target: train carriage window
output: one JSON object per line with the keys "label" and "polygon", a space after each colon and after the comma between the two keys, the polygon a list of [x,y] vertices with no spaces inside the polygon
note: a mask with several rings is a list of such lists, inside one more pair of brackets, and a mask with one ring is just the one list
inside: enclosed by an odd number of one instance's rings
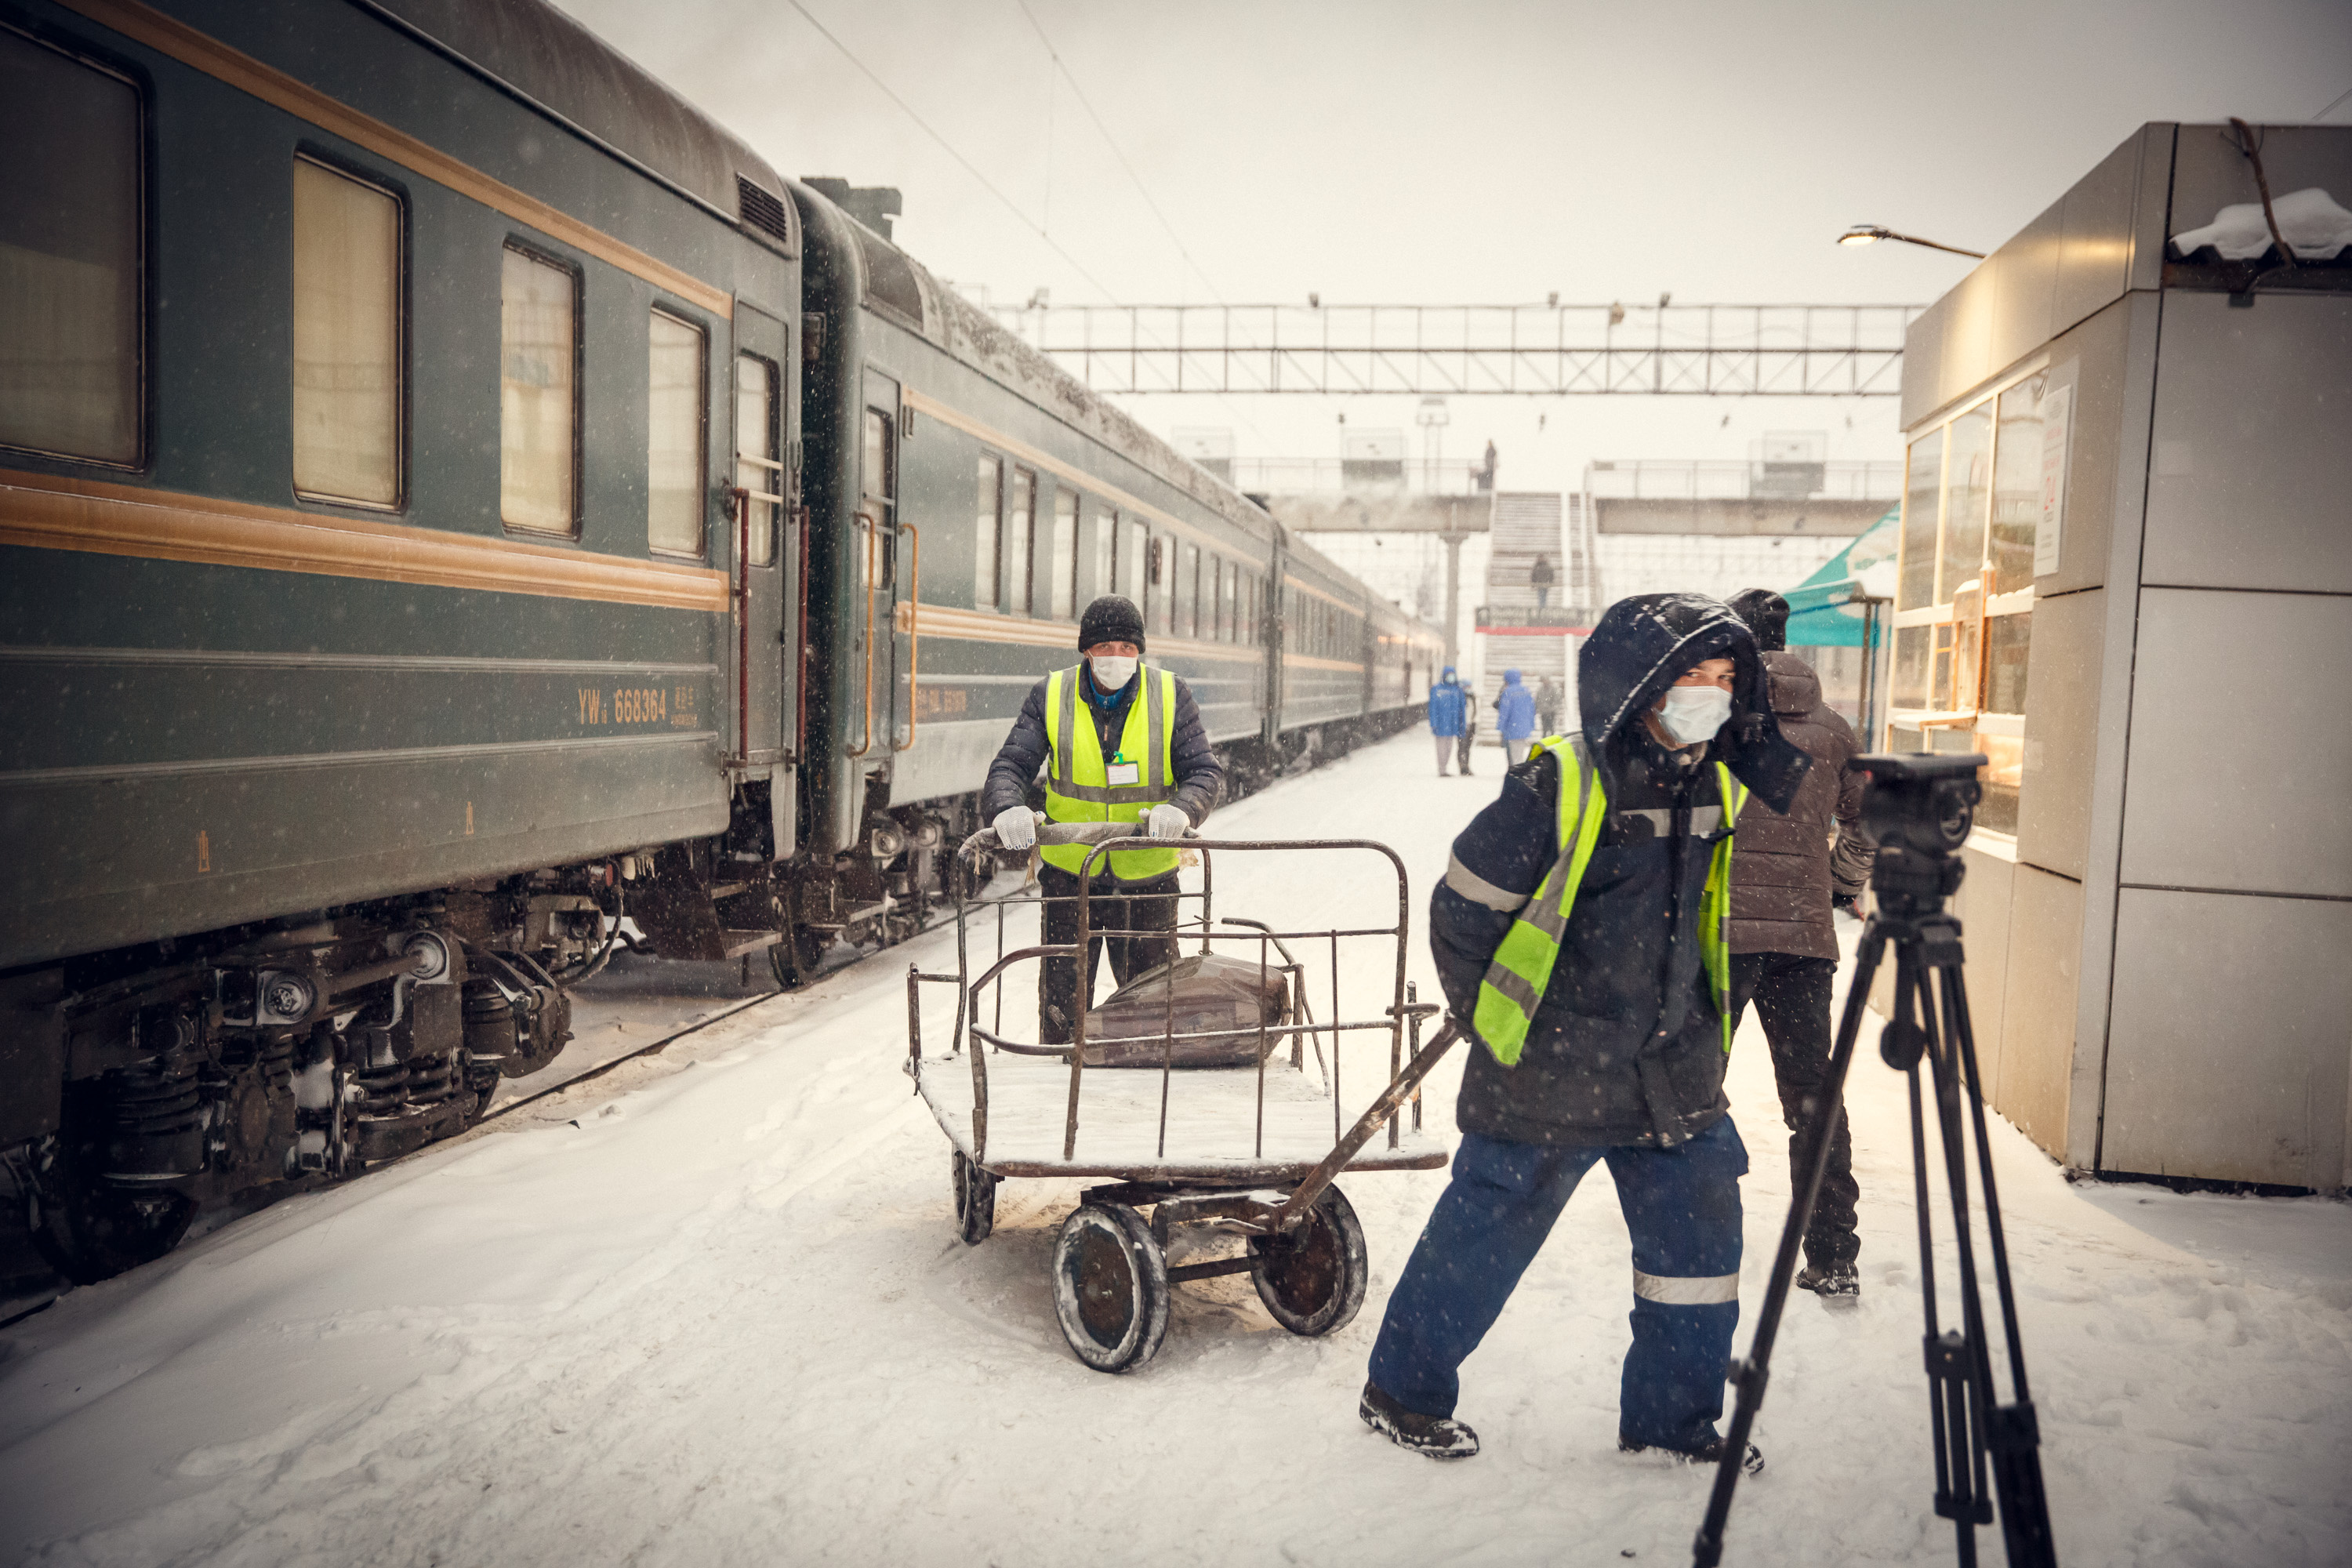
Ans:
{"label": "train carriage window", "polygon": [[1008,612],[1026,616],[1034,613],[1032,563],[1037,481],[1034,472],[1022,468],[1014,469],[1008,515],[1006,564],[1006,605]]}
{"label": "train carriage window", "polygon": [[1164,534],[1157,534],[1150,539],[1148,561],[1149,604],[1145,606],[1152,632],[1172,636],[1172,595],[1175,578],[1173,539]]}
{"label": "train carriage window", "polygon": [[736,369],[736,416],[737,486],[748,492],[749,564],[766,567],[774,562],[780,501],[756,499],[762,495],[782,497],[778,437],[779,371],[774,362],[747,353],[738,355]]}
{"label": "train carriage window", "polygon": [[1236,618],[1238,567],[1219,560],[1217,580],[1219,604],[1217,635],[1220,641],[1234,642],[1237,637]]}
{"label": "train carriage window", "polygon": [[1117,524],[1118,541],[1115,568],[1118,579],[1117,593],[1127,598],[1141,611],[1150,610],[1148,593],[1150,547],[1145,525],[1141,521],[1121,516]]}
{"label": "train carriage window", "polygon": [[1002,479],[1000,459],[985,452],[976,459],[977,516],[975,541],[975,605],[985,610],[1000,607],[998,566],[1002,518]]}
{"label": "train carriage window", "polygon": [[1202,553],[1198,546],[1187,542],[1181,546],[1180,575],[1178,580],[1180,635],[1188,638],[1200,636],[1200,586],[1202,573]]}
{"label": "train carriage window", "polygon": [[894,524],[896,491],[896,433],[889,413],[871,406],[865,410],[861,436],[861,501],[858,510],[858,532],[855,546],[857,558],[857,583],[860,590],[888,586],[893,580],[893,554],[890,544]]}
{"label": "train carriage window", "polygon": [[700,329],[662,310],[650,313],[648,429],[648,544],[655,552],[699,556],[704,551],[704,519],[706,339]]}
{"label": "train carriage window", "polygon": [[388,509],[400,502],[403,390],[402,338],[402,205],[393,193],[306,158],[293,165],[292,208],[293,245],[292,379],[294,489],[304,496]]}
{"label": "train carriage window", "polygon": [[1092,569],[1090,577],[1075,596],[1077,603],[1084,604],[1095,596],[1114,592],[1113,582],[1115,515],[1096,508],[1092,533]]}
{"label": "train carriage window", "polygon": [[1076,585],[1078,495],[1073,490],[1057,488],[1054,499],[1051,568],[1051,616],[1057,620],[1074,619]]}
{"label": "train carriage window", "polygon": [[129,83],[5,30],[0,32],[0,444],[126,466],[141,461],[142,315],[141,110],[138,93]]}
{"label": "train carriage window", "polygon": [[578,280],[573,271],[509,246],[502,251],[500,394],[501,519],[509,527],[568,535],[576,532],[577,324]]}

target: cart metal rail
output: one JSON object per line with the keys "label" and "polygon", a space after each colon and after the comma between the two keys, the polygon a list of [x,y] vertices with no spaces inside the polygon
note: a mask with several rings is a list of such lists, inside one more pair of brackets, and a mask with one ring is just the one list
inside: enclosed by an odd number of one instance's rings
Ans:
{"label": "cart metal rail", "polygon": [[[974,977],[969,871],[1000,849],[992,828],[967,841],[950,882],[957,926],[956,973],[908,973],[908,1074],[952,1145],[951,1168],[959,1234],[973,1246],[992,1233],[996,1186],[1008,1178],[1098,1179],[1057,1237],[1053,1268],[1057,1318],[1076,1354],[1095,1369],[1119,1373],[1145,1363],[1162,1342],[1171,1283],[1246,1272],[1273,1317],[1296,1334],[1324,1334],[1345,1325],[1360,1307],[1368,1271],[1361,1227],[1335,1180],[1341,1173],[1435,1169],[1447,1163],[1445,1145],[1422,1132],[1419,1085],[1457,1037],[1450,1023],[1423,1044],[1423,1024],[1441,1009],[1420,1002],[1405,976],[1411,896],[1402,860],[1372,840],[1183,840],[1201,863],[1201,888],[1180,894],[1171,951],[1223,943],[1255,951],[1262,974],[1280,976],[1287,1005],[1283,1023],[1260,1023],[1255,1068],[1177,1068],[1178,1045],[1208,1037],[1176,1030],[1172,986],[1158,1070],[1085,1065],[1092,985],[1080,985],[1070,1043],[1042,1044],[1010,1038],[1003,1022],[1005,977],[1051,959],[1084,960],[1095,937],[1158,934],[1095,926],[1090,879],[1114,850],[1169,847],[1121,825],[1039,822],[1040,844],[1086,844],[1075,942],[1006,948],[1009,911],[1052,902],[1040,893],[996,900],[994,955]],[[1386,858],[1398,889],[1393,924],[1294,931],[1214,912],[1217,856],[1356,850]],[[1349,1018],[1343,1010],[1342,942],[1392,943],[1385,1004],[1376,1016]],[[1350,1121],[1345,1111],[1344,1047],[1385,1035],[1389,1055],[1381,1089]],[[1243,1238],[1240,1256],[1171,1268],[1164,1254],[1174,1229],[1189,1225]],[[956,1006],[948,1050],[927,1058],[922,1044],[923,986],[953,984]],[[1312,971],[1318,954],[1330,966],[1327,1014],[1317,1017]],[[1311,1051],[1319,1088],[1306,1071]]]}

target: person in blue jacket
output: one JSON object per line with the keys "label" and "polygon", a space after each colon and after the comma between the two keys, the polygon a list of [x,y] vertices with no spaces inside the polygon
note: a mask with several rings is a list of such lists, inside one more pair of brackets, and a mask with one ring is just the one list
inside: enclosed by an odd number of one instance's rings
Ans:
{"label": "person in blue jacket", "polygon": [[[1437,769],[1439,777],[1448,776],[1448,762],[1455,751],[1458,738],[1464,734],[1468,712],[1467,693],[1458,681],[1454,667],[1445,667],[1438,682],[1430,689],[1428,700],[1428,722],[1436,744]],[[1465,758],[1464,773],[1468,773]]]}
{"label": "person in blue jacket", "polygon": [[[1389,1299],[1359,1405],[1362,1419],[1403,1447],[1440,1459],[1476,1454],[1476,1433],[1455,1416],[1462,1367],[1492,1327],[1581,1179],[1605,1162],[1632,1237],[1632,1343],[1622,1369],[1617,1430],[1621,1447],[1709,1464],[1720,1457],[1724,1371],[1738,1314],[1743,1146],[1722,1090],[1728,1036],[1717,884],[1740,784],[1780,811],[1791,803],[1812,759],[1780,733],[1752,632],[1725,604],[1695,594],[1651,594],[1619,601],[1601,616],[1581,655],[1577,689],[1580,728],[1539,745],[1462,833],[1429,903],[1432,958],[1468,1052],[1455,1105],[1463,1137],[1444,1189]],[[1761,1467],[1752,1444],[1740,1462]]]}
{"label": "person in blue jacket", "polygon": [[1537,709],[1534,692],[1522,682],[1519,669],[1507,669],[1495,709],[1497,729],[1507,749],[1509,766],[1516,767],[1526,759],[1537,733]]}

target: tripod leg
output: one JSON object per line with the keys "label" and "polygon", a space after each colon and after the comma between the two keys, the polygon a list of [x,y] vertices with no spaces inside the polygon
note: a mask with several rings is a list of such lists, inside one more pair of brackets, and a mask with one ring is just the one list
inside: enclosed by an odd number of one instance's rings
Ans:
{"label": "tripod leg", "polygon": [[2038,1451],[2038,1424],[2032,1400],[1994,1175],[1972,1027],[1961,968],[1956,963],[1941,971],[1946,1032],[1954,1047],[1971,1117],[1997,1298],[2002,1319],[2016,1402],[2005,1407],[1993,1403],[1989,1354],[1985,1355],[1985,1420],[2006,1551],[2012,1568],[2056,1568],[2054,1547]]}
{"label": "tripod leg", "polygon": [[1721,1560],[1725,1527],[1752,1428],[1768,1377],[1769,1359],[1791,1285],[1797,1260],[1823,1177],[1843,1110],[1843,1094],[1872,982],[1887,940],[1874,917],[1864,931],[1853,979],[1825,1074],[1811,1149],[1813,1154],[1801,1189],[1794,1194],[1747,1360],[1731,1363],[1737,1400],[1706,1516],[1694,1543],[1694,1568],[1714,1568]]}

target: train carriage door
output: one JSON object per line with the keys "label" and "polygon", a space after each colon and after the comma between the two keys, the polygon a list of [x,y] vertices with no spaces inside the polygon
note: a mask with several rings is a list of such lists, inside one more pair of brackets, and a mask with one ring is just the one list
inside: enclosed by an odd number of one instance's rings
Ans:
{"label": "train carriage door", "polygon": [[911,597],[911,585],[902,581],[913,559],[913,546],[902,542],[899,514],[901,417],[897,383],[870,373],[866,375],[860,428],[861,454],[853,568],[862,666],[858,707],[848,727],[859,739],[850,751],[871,765],[911,743],[913,625],[898,611],[902,595]]}
{"label": "train carriage door", "polygon": [[787,428],[784,366],[790,363],[786,330],[781,320],[738,302],[735,312],[736,349],[732,383],[735,464],[732,552],[740,575],[744,620],[738,644],[742,703],[740,749],[745,765],[757,769],[782,762],[797,694],[788,689],[785,668],[797,661],[785,611],[798,587],[785,547],[790,496],[784,442]]}

